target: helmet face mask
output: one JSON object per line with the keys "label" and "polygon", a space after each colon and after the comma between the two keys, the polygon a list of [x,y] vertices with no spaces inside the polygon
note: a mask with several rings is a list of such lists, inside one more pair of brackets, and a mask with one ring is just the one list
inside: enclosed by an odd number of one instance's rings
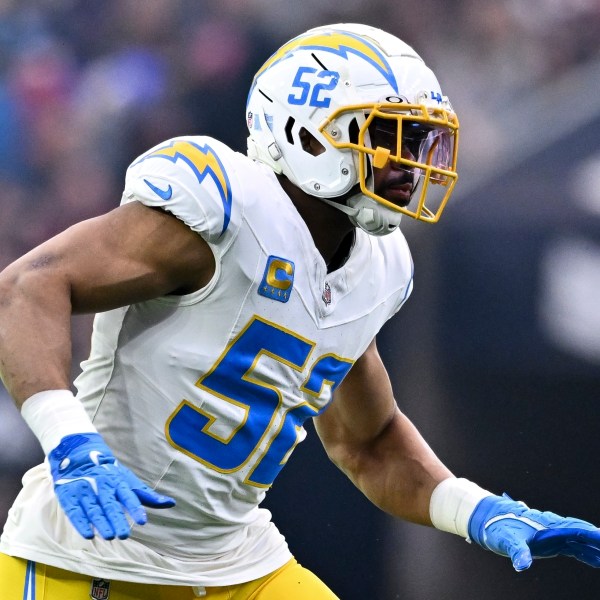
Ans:
{"label": "helmet face mask", "polygon": [[[383,104],[348,106],[335,113],[319,127],[332,146],[339,149],[349,148],[358,153],[358,181],[361,193],[390,209],[423,221],[437,222],[452,192],[457,179],[456,171],[458,122],[455,115],[442,108],[427,108],[422,105],[402,105],[402,111],[398,110],[398,104]],[[400,170],[410,177],[413,185],[409,204],[402,206],[387,199],[379,193],[374,184],[373,169],[384,169],[388,164],[394,169]],[[355,114],[360,111],[367,116],[359,129],[357,143],[338,142],[336,131],[336,123],[339,113],[344,112]],[[436,194],[430,186],[439,186],[444,189]]]}
{"label": "helmet face mask", "polygon": [[[430,223],[438,220],[456,184],[458,121],[447,99],[442,95],[436,78],[410,46],[384,31],[361,25],[343,24],[313,29],[292,40],[277,51],[257,73],[248,97],[247,112],[249,132],[248,153],[250,157],[263,161],[306,193],[322,199],[348,213],[355,224],[374,234],[387,234],[398,226],[402,213]],[[403,201],[387,199],[385,185],[379,190],[376,182],[387,169],[399,171],[412,180],[411,196]],[[308,137],[314,139],[309,149],[305,141]]]}

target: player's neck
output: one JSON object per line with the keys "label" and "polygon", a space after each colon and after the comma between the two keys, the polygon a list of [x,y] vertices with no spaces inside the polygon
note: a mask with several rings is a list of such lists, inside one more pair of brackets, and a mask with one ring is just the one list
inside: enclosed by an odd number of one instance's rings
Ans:
{"label": "player's neck", "polygon": [[312,196],[306,194],[284,177],[279,175],[278,179],[282,187],[290,198],[309,229],[316,247],[328,266],[328,272],[340,267],[346,260],[354,242],[355,227],[344,213]]}

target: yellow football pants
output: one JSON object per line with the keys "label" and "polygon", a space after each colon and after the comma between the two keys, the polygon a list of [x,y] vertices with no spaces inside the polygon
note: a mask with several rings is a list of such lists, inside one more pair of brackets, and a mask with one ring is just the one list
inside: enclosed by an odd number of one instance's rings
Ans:
{"label": "yellow football pants", "polygon": [[0,595],[3,600],[104,600],[196,600],[200,598],[204,600],[339,600],[337,596],[319,579],[310,571],[304,568],[293,559],[276,571],[257,580],[237,585],[217,587],[209,587],[199,591],[187,586],[158,585],[131,583],[114,580],[108,581],[5,555],[0,553]]}

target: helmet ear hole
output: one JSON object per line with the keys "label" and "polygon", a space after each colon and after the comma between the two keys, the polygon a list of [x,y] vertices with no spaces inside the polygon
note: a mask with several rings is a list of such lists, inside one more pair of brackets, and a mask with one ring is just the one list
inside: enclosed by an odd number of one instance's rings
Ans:
{"label": "helmet ear hole", "polygon": [[[326,149],[316,138],[316,137],[305,128],[301,127],[298,132],[300,144],[303,150],[307,153],[313,156],[317,156],[323,153]],[[295,145],[293,129],[296,122],[294,118],[290,116],[287,121],[284,129],[287,141],[291,145]]]}
{"label": "helmet ear hole", "polygon": [[299,135],[301,144],[304,151],[313,156],[317,156],[325,152],[326,148],[316,138],[313,134],[309,132],[306,128],[302,127],[299,131]]}

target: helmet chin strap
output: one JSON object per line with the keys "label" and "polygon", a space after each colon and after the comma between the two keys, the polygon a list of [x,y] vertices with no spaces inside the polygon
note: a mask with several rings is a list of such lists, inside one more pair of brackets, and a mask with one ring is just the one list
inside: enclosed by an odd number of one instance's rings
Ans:
{"label": "helmet chin strap", "polygon": [[346,204],[341,204],[325,198],[320,199],[331,206],[347,214],[354,225],[362,229],[371,235],[380,236],[389,234],[399,226],[401,218],[401,213],[392,210],[378,203],[371,198],[361,193],[357,193],[346,200]]}
{"label": "helmet chin strap", "polygon": [[348,206],[344,204],[338,203],[326,198],[320,198],[320,200],[352,217],[357,217],[362,209]]}
{"label": "helmet chin strap", "polygon": [[[359,191],[359,192],[346,198],[344,204],[335,202],[325,198],[320,198],[328,204],[347,214],[350,220],[353,225],[360,228],[371,235],[378,236],[386,235],[398,228],[401,218],[401,213],[393,210],[379,203],[372,198]],[[366,184],[371,190],[374,186],[374,182],[371,169],[371,175],[367,177]],[[370,168],[370,161],[368,165]]]}

